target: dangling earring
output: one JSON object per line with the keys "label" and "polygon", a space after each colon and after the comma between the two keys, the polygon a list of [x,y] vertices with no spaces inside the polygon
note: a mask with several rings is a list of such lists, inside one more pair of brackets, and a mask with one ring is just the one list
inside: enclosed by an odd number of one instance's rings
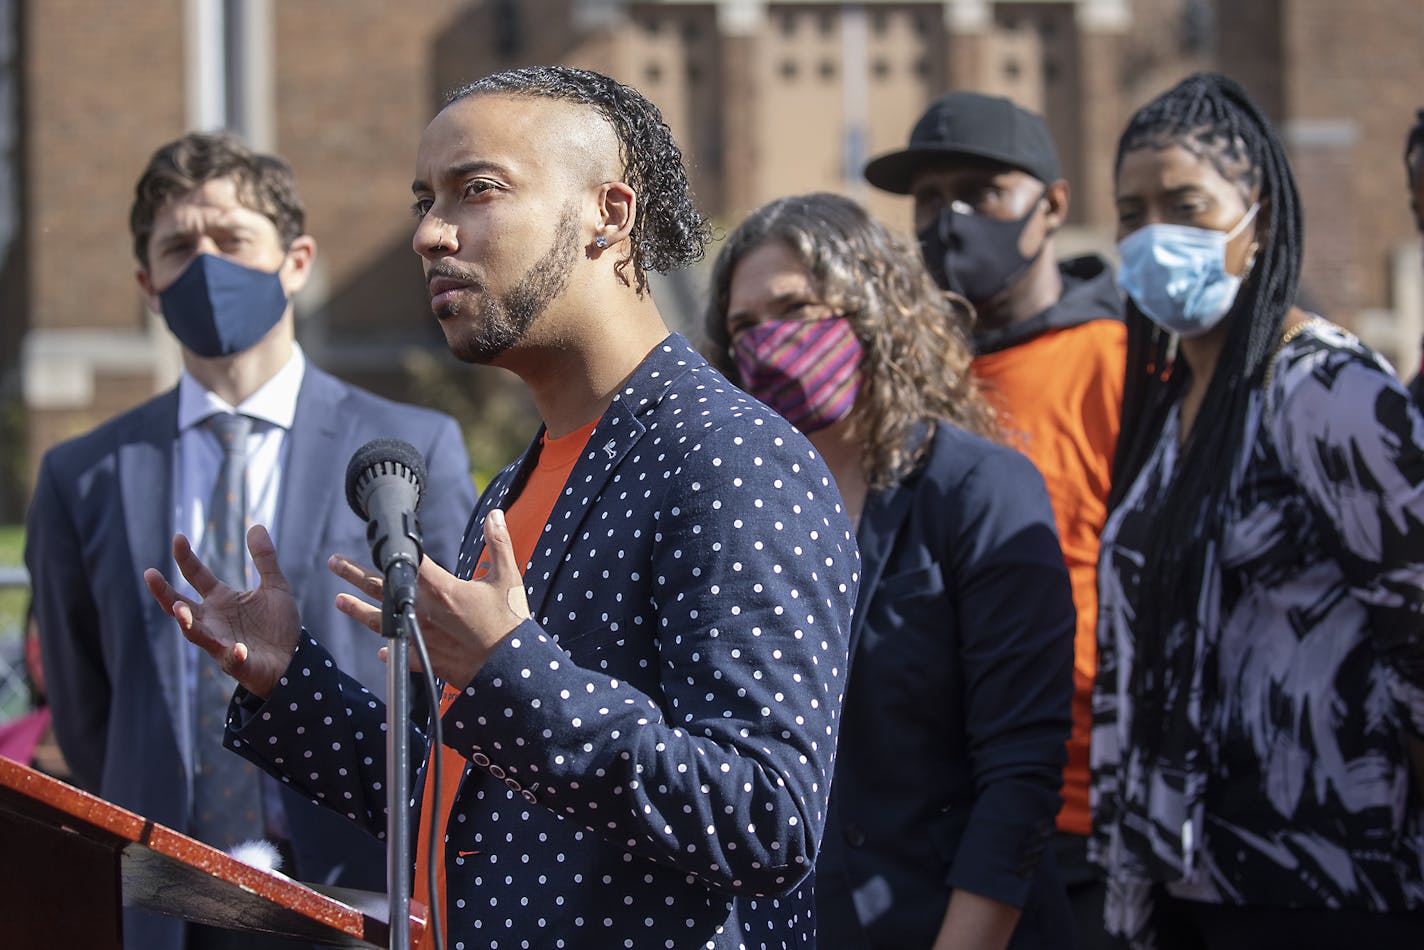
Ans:
{"label": "dangling earring", "polygon": [[602,234],[600,234],[595,237],[595,246],[601,249],[604,249],[608,247],[608,239]]}
{"label": "dangling earring", "polygon": [[1241,277],[1242,283],[1250,276],[1259,250],[1259,246],[1258,242],[1253,241],[1248,251],[1248,256],[1242,271]]}

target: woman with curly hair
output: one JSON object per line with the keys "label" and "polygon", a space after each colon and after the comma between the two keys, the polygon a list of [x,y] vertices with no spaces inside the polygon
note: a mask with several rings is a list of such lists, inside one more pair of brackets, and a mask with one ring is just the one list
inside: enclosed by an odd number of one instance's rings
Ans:
{"label": "woman with curly hair", "polygon": [[1095,851],[1109,874],[1107,924],[1140,947],[1418,947],[1424,927],[1424,811],[1410,785],[1409,749],[1424,728],[1424,419],[1383,361],[1344,330],[1296,307],[1303,242],[1301,205],[1282,143],[1240,86],[1225,77],[1203,74],[1188,78],[1135,113],[1120,141],[1115,168],[1122,284],[1127,293],[1128,352],[1123,421],[1100,562],[1099,662],[1092,739]]}
{"label": "woman with curly hair", "polygon": [[781,199],[753,213],[727,240],[716,262],[706,324],[711,359],[733,380],[801,428],[827,462],[857,529],[862,561],[828,824],[816,873],[817,932],[822,945],[840,948],[1071,947],[1071,912],[1044,845],[1052,831],[1069,728],[1074,607],[1043,480],[1024,456],[995,442],[994,416],[972,380],[964,333],[968,304],[935,288],[916,253],[847,199],[826,193]]}

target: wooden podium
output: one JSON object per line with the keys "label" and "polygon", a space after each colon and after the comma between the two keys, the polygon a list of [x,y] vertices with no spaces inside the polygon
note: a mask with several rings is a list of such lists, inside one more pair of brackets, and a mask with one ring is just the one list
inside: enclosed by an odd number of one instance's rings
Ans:
{"label": "wooden podium", "polygon": [[[268,932],[328,946],[386,949],[389,945],[385,895],[326,888],[322,891],[243,863],[224,853],[11,760],[0,757],[0,944],[11,950],[69,947],[115,950],[122,947],[120,907],[126,905],[229,929]],[[424,908],[411,904],[411,946],[417,945],[424,931]]]}

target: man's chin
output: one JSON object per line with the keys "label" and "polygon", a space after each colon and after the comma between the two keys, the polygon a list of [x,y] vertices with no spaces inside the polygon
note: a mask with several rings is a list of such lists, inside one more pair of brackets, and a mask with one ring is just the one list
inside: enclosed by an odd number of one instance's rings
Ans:
{"label": "man's chin", "polygon": [[492,365],[509,349],[509,344],[490,340],[477,336],[460,335],[455,327],[442,323],[442,327],[446,330],[447,349],[461,362],[477,365]]}
{"label": "man's chin", "polygon": [[510,316],[493,308],[454,305],[447,308],[443,306],[437,315],[450,352],[462,362],[479,365],[505,366],[505,356],[524,342],[528,332],[527,322]]}
{"label": "man's chin", "polygon": [[484,366],[499,365],[500,358],[506,350],[502,349],[465,347],[460,349],[451,348],[452,354],[459,360],[467,364]]}

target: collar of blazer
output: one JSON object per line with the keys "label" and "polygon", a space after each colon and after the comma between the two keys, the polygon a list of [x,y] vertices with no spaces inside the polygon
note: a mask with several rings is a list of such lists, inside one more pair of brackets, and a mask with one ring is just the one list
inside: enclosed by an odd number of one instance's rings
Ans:
{"label": "collar of blazer", "polygon": [[885,568],[896,540],[905,526],[924,466],[923,462],[913,471],[890,487],[871,491],[868,496],[855,534],[860,553],[860,578],[850,632],[847,677],[853,667],[859,642],[868,613],[869,604]]}
{"label": "collar of blazer", "polygon": [[[687,373],[699,369],[711,371],[705,359],[680,333],[672,332],[650,352],[613,399],[589,439],[585,452],[570,474],[568,485],[578,485],[578,491],[562,496],[551,514],[551,523],[567,522],[571,536],[612,474],[648,430],[642,420],[657,409],[674,383]],[[456,575],[465,579],[471,577],[484,545],[482,525],[488,511],[517,497],[537,461],[543,429],[542,425],[520,458],[499,473],[484,492],[457,561]],[[541,544],[526,567],[525,584],[532,615],[538,616],[554,575],[554,566],[563,559],[564,547],[553,550]]]}

